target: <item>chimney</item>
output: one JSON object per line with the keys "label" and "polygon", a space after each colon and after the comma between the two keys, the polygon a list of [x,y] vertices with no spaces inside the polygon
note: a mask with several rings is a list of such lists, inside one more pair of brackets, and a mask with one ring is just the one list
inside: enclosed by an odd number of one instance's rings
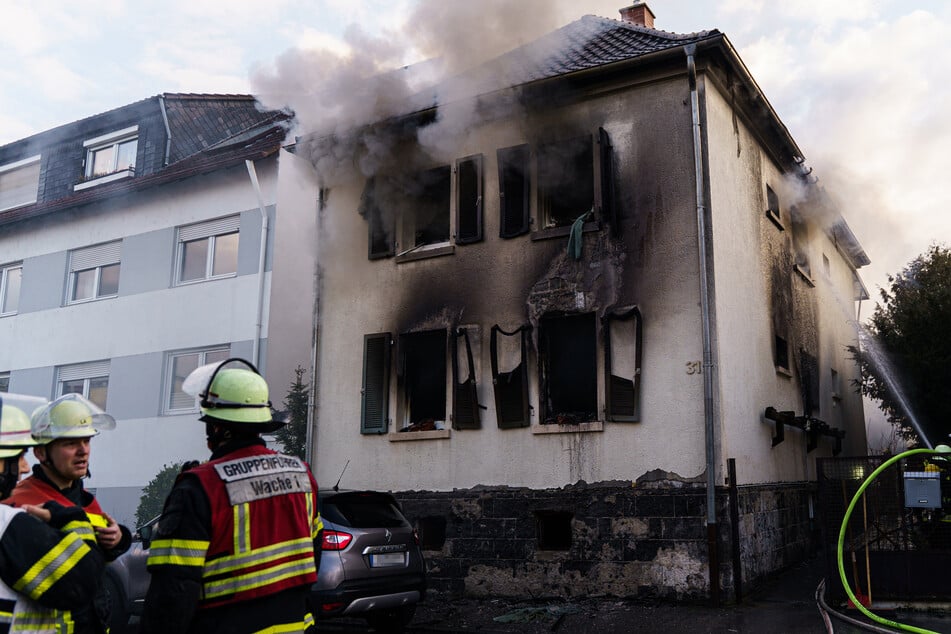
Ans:
{"label": "chimney", "polygon": [[620,9],[621,17],[623,21],[637,25],[653,29],[655,16],[645,2],[640,1],[628,7]]}

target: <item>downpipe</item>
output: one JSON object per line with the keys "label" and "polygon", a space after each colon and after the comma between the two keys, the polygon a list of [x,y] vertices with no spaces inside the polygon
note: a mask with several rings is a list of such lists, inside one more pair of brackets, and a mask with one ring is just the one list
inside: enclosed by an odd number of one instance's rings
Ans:
{"label": "downpipe", "polygon": [[703,145],[695,58],[696,44],[685,45],[691,105],[696,191],[696,212],[697,218],[703,359],[702,366],[704,406],[706,462],[706,491],[708,563],[711,600],[714,605],[720,605],[719,566],[719,554],[717,545],[716,476],[714,379],[715,368],[712,344],[706,241],[707,235],[703,161]]}
{"label": "downpipe", "polygon": [[262,194],[253,161],[245,160],[246,166],[258,202],[258,206],[262,219],[259,251],[257,300],[255,330],[252,346],[252,357],[254,365],[259,368],[261,367],[260,358],[260,342],[263,326],[264,285],[267,237],[268,233],[268,218]]}

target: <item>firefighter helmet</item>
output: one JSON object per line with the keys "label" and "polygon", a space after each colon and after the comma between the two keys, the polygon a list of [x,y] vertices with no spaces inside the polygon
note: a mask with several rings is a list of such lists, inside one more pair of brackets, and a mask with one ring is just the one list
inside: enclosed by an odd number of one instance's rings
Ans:
{"label": "firefighter helmet", "polygon": [[267,383],[252,364],[240,358],[231,358],[219,363],[199,367],[188,376],[183,384],[183,389],[186,393],[197,394],[202,421],[245,425],[250,429],[261,432],[273,431],[283,425],[282,421],[274,420],[271,405]]}
{"label": "firefighter helmet", "polygon": [[31,421],[33,437],[42,445],[61,438],[89,438],[96,435],[102,430],[114,429],[116,422],[112,416],[104,412],[96,405],[81,395],[72,393],[62,395],[34,413]]}
{"label": "firefighter helmet", "polygon": [[45,398],[31,396],[12,393],[0,393],[0,458],[16,457],[26,448],[39,444],[31,434],[31,425],[29,412],[37,410],[48,402]]}

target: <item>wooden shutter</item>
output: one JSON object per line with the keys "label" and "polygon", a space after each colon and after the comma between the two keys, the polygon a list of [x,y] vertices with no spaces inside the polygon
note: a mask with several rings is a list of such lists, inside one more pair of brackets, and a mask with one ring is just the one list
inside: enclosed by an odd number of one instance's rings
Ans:
{"label": "wooden shutter", "polygon": [[457,213],[456,244],[463,244],[481,241],[483,237],[483,158],[481,154],[458,160],[456,164],[457,186]]}
{"label": "wooden shutter", "polygon": [[377,333],[364,336],[364,353],[361,416],[361,434],[385,434],[388,430],[388,404],[391,337],[391,333]]}
{"label": "wooden shutter", "polygon": [[599,128],[600,187],[601,193],[601,217],[610,227],[611,232],[616,236],[620,235],[619,219],[615,202],[615,191],[613,149],[607,132],[603,128]]}
{"label": "wooden shutter", "polygon": [[[613,421],[634,422],[639,420],[639,394],[641,373],[642,341],[642,322],[639,309],[635,306],[606,314],[603,319],[605,348],[606,401],[607,419]],[[616,337],[612,337],[613,326],[629,326],[633,331],[627,341],[621,341]],[[622,364],[627,370],[621,369]]]}
{"label": "wooden shutter", "polygon": [[[452,425],[454,429],[477,429],[481,427],[477,388],[472,351],[467,329],[459,328],[453,338],[452,354],[453,388],[453,418]],[[459,351],[458,346],[461,338],[465,346],[467,367],[466,372],[467,376],[464,380],[460,380],[461,376],[459,365]]]}
{"label": "wooden shutter", "polygon": [[[503,331],[498,325],[494,325],[491,330],[490,344],[491,350],[491,362],[497,422],[499,428],[511,428],[526,427],[530,425],[530,413],[528,393],[527,356],[527,338],[532,326],[526,325],[512,332]],[[511,370],[500,373],[498,354],[498,334],[505,336],[520,336],[520,362]]]}
{"label": "wooden shutter", "polygon": [[530,189],[529,166],[530,153],[528,144],[498,149],[497,154],[499,174],[500,200],[500,238],[511,238],[528,232],[529,228]]}

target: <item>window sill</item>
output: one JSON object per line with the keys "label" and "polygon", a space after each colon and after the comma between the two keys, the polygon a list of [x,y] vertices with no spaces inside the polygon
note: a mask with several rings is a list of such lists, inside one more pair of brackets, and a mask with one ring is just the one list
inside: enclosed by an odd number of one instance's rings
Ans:
{"label": "window sill", "polygon": [[200,279],[186,280],[184,281],[180,280],[175,283],[175,287],[187,286],[207,282],[226,279],[231,279],[237,277],[237,273],[236,272],[216,276],[199,278]]}
{"label": "window sill", "polygon": [[398,255],[394,259],[399,263],[450,255],[454,254],[454,246],[447,243],[441,243],[433,245],[425,245]]}
{"label": "window sill", "polygon": [[804,280],[810,287],[815,287],[815,283],[805,268],[799,264],[795,264],[794,269]]}
{"label": "window sill", "polygon": [[131,169],[121,170],[121,171],[99,177],[79,183],[73,186],[74,191],[80,191],[99,185],[131,177],[134,175],[134,170]]}
{"label": "window sill", "polygon": [[781,366],[775,366],[775,370],[777,375],[783,376],[787,378],[792,378],[792,374],[790,370]]}
{"label": "window sill", "polygon": [[119,296],[116,294],[111,294],[109,295],[103,295],[101,296],[84,298],[72,300],[68,300],[65,305],[69,306],[94,302],[109,299],[113,299]]}
{"label": "window sill", "polygon": [[781,231],[786,231],[782,223],[780,215],[778,211],[771,209],[767,209],[765,212],[766,217]]}
{"label": "window sill", "polygon": [[26,202],[18,202],[13,204],[6,207],[0,207],[0,212],[16,209],[23,207],[25,207],[36,204],[37,200],[36,199]]}
{"label": "window sill", "polygon": [[410,432],[397,432],[388,434],[388,441],[393,442],[442,439],[450,438],[451,432],[448,428],[443,430],[433,430]]}
{"label": "window sill", "polygon": [[[571,229],[571,225],[560,226],[538,230],[531,233],[531,238],[533,241],[560,238],[569,236]],[[583,223],[582,233],[596,231],[600,230],[600,223],[596,221]]]}
{"label": "window sill", "polygon": [[552,424],[535,424],[531,425],[531,430],[532,434],[547,434],[570,433],[599,432],[603,432],[603,422],[599,421],[566,425]]}

